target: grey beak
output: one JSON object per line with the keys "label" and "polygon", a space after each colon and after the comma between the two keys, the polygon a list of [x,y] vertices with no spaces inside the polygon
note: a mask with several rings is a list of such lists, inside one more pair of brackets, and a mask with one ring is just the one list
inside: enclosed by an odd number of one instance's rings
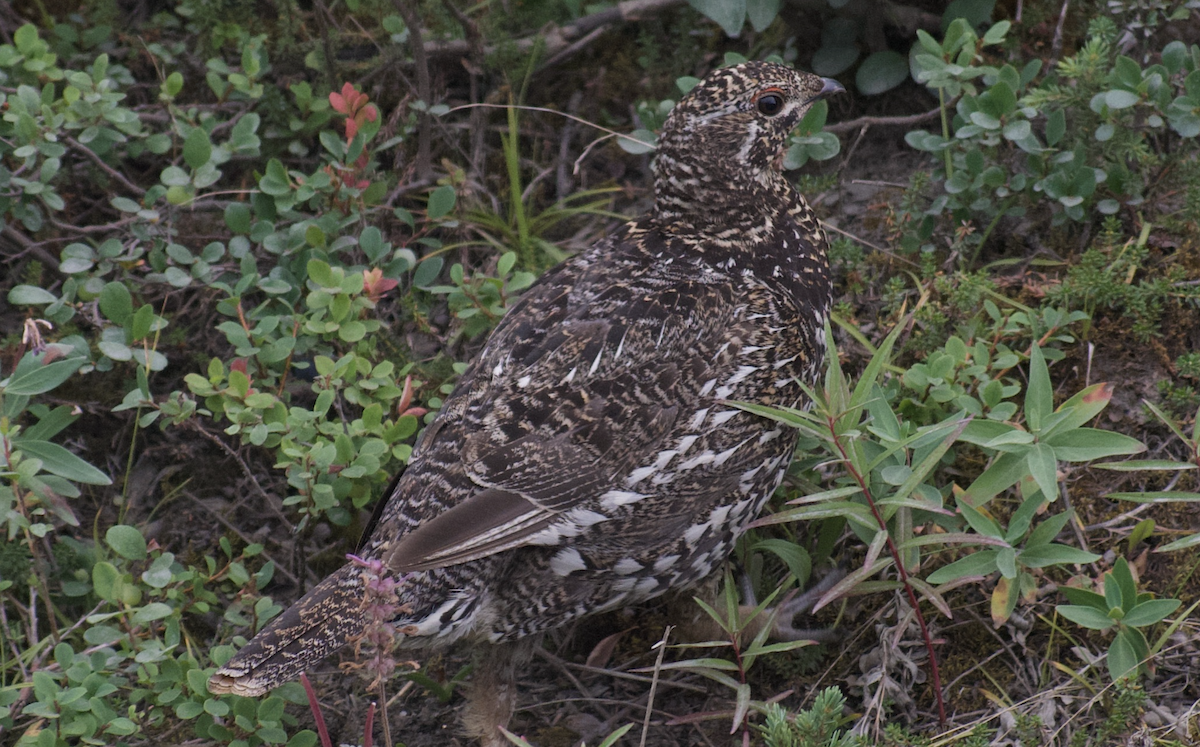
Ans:
{"label": "grey beak", "polygon": [[824,98],[833,94],[844,93],[845,89],[840,83],[835,80],[828,78],[822,78],[823,86],[820,92],[816,98]]}

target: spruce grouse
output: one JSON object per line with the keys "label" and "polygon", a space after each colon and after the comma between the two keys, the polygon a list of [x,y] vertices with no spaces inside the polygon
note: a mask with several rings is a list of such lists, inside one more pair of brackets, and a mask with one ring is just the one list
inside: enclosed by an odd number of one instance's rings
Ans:
{"label": "spruce grouse", "polygon": [[[837,83],[772,63],[750,62],[712,72],[675,106],[663,128],[656,155],[654,209],[546,274],[510,309],[421,439],[360,554],[380,560],[400,582],[402,648],[438,646],[460,639],[497,643],[524,638],[587,615],[628,605],[699,581],[715,570],[782,480],[797,441],[795,431],[735,407],[733,401],[800,407],[806,401],[799,382],[813,383],[824,356],[823,326],[832,303],[825,235],[810,207],[781,173],[789,134],[816,100],[843,89]],[[254,696],[295,677],[364,632],[362,568],[347,564],[273,621],[212,677],[208,689]]]}

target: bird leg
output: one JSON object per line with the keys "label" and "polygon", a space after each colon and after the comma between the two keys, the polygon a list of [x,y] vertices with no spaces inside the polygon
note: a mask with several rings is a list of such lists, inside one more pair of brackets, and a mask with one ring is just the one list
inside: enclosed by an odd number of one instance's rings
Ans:
{"label": "bird leg", "polygon": [[[803,592],[784,601],[772,611],[768,610],[765,620],[773,620],[772,638],[783,641],[810,640],[821,642],[831,642],[837,639],[837,632],[830,629],[807,629],[794,627],[794,618],[798,615],[810,611],[813,605],[830,589],[845,577],[846,571],[840,568],[836,568],[824,576],[819,582]],[[748,588],[749,593],[745,598],[754,602],[753,588]]]}
{"label": "bird leg", "polygon": [[507,727],[514,711],[517,701],[516,670],[529,662],[539,637],[533,636],[509,642],[480,646],[476,659],[475,671],[465,689],[466,701],[462,718],[468,736],[479,740],[481,747],[506,747],[510,744],[500,731],[500,727]]}
{"label": "bird leg", "polygon": [[[830,643],[838,637],[834,630],[797,628],[794,624],[794,617],[810,610],[817,600],[846,575],[843,569],[835,569],[827,574],[815,585],[802,593],[787,598],[775,607],[760,611],[756,614],[757,602],[748,574],[741,574],[740,583],[744,603],[738,606],[740,640],[747,643],[755,638],[767,624],[772,624],[770,638],[783,641],[808,640]],[[679,625],[681,637],[693,641],[707,641],[724,639],[727,634],[720,624],[692,601],[692,595],[687,595],[685,607],[672,610],[672,618],[681,620]],[[714,574],[697,589],[696,597],[700,597],[716,609],[722,609],[717,598],[720,574]]]}

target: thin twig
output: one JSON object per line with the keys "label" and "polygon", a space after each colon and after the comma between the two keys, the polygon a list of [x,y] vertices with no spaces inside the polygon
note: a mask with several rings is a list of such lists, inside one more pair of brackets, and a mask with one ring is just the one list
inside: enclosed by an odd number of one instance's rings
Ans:
{"label": "thin twig", "polygon": [[[476,21],[470,17],[451,0],[442,0],[443,6],[456,18],[463,30],[469,49],[469,61],[463,60],[463,67],[467,69],[469,74],[470,100],[477,103],[480,97],[479,86],[481,73],[486,65],[486,54],[483,36]],[[473,178],[480,178],[484,169],[485,123],[482,109],[472,110],[470,124],[470,160]]]}
{"label": "thin twig", "polygon": [[1047,66],[1052,68],[1062,51],[1064,26],[1070,3],[1070,0],[1064,0],[1056,26],[1051,48],[1050,59],[1053,61]]}
{"label": "thin twig", "polygon": [[85,145],[68,135],[64,135],[64,140],[73,148],[84,154],[108,175],[119,182],[127,189],[142,197],[146,194],[146,190],[131,182],[120,172],[108,164],[97,154]]}
{"label": "thin twig", "polygon": [[654,646],[659,649],[653,671],[642,728],[641,738],[638,747],[645,747],[648,735],[648,731],[652,715],[658,679],[661,669],[669,636],[674,626],[667,626],[661,640]]}
{"label": "thin twig", "polygon": [[864,127],[875,126],[908,126],[937,118],[941,110],[940,106],[923,113],[911,115],[886,117],[865,116],[850,120],[828,124],[824,127],[824,131],[835,133],[849,133]]}
{"label": "thin twig", "polygon": [[920,267],[918,263],[896,254],[891,251],[827,222],[823,221],[820,223],[824,229],[833,231],[849,238],[872,249],[888,256],[898,261],[906,263],[915,267]]}
{"label": "thin twig", "polygon": [[[511,42],[511,47],[521,52],[527,52],[537,44],[544,54],[552,58],[571,46],[574,41],[587,36],[598,28],[625,22],[635,21],[684,4],[684,0],[628,0],[581,18],[569,24],[559,27],[551,26],[533,35]],[[424,43],[424,53],[429,57],[453,57],[470,53],[470,43],[466,40],[450,40]],[[485,53],[490,55],[500,50],[497,44],[486,48]],[[416,28],[410,24],[410,30],[415,34]]]}
{"label": "thin twig", "polygon": [[417,94],[426,108],[418,114],[418,153],[416,163],[417,174],[421,179],[430,178],[432,173],[430,135],[430,119],[428,110],[432,103],[432,94],[427,53],[420,28],[420,19],[413,4],[404,0],[392,0],[393,5],[401,16],[409,30],[411,46],[417,81]]}

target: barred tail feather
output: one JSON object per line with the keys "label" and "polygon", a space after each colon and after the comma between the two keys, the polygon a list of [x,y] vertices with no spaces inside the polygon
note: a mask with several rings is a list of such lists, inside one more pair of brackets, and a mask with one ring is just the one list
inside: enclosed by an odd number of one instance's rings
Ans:
{"label": "barred tail feather", "polygon": [[261,695],[273,688],[297,678],[307,669],[342,647],[364,631],[366,623],[363,602],[362,570],[349,563],[322,581],[299,601],[273,620],[229,661],[212,675],[207,686],[214,695],[229,693],[252,697]]}

